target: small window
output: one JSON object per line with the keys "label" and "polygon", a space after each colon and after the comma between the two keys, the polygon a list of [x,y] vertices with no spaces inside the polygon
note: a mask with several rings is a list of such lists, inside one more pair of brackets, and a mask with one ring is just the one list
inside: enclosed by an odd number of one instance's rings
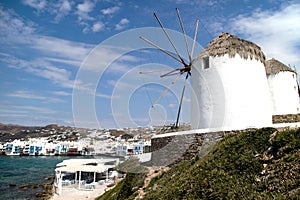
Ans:
{"label": "small window", "polygon": [[203,69],[208,69],[209,67],[209,57],[204,57],[203,60]]}
{"label": "small window", "polygon": [[295,78],[295,74],[292,74],[292,77]]}

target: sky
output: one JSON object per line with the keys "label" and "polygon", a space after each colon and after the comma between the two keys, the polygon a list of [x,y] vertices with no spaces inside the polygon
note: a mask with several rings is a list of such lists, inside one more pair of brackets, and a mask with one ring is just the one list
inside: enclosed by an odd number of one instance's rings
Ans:
{"label": "sky", "polygon": [[[143,36],[171,52],[170,46],[153,14],[155,12],[169,32],[180,53],[186,58],[187,54],[175,8],[179,8],[184,27],[189,39],[190,50],[194,35],[196,19],[200,20],[194,57],[215,37],[222,32],[228,32],[242,38],[253,42],[260,46],[268,59],[274,58],[300,71],[300,2],[284,0],[196,0],[189,1],[181,0],[150,1],[64,0],[49,1],[45,0],[22,0],[18,1],[0,0],[0,123],[5,123],[37,126],[50,124],[94,128],[119,128],[156,125],[164,125],[174,123],[176,119],[179,101],[183,85],[183,79],[179,78],[166,95],[152,108],[153,103],[176,77],[159,78],[162,73],[139,74],[143,71],[181,67],[180,63],[138,38]],[[190,121],[190,93],[188,85],[183,99],[183,106],[180,119],[181,123]]]}

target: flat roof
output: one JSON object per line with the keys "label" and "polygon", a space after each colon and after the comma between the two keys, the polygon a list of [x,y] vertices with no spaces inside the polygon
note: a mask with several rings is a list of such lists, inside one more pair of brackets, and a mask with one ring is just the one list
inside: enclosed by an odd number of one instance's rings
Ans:
{"label": "flat roof", "polygon": [[54,170],[57,172],[64,172],[75,173],[80,171],[85,172],[93,172],[100,173],[105,171],[111,168],[115,167],[115,165],[109,165],[105,164],[105,163],[113,161],[117,161],[116,159],[112,160],[113,159],[108,160],[104,159],[67,159],[69,160],[65,160],[62,162],[57,164],[56,167],[58,167]]}

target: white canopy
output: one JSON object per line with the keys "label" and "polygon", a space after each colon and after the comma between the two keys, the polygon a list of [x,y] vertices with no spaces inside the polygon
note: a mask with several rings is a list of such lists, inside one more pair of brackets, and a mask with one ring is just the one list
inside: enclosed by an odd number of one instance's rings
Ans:
{"label": "white canopy", "polygon": [[68,159],[70,160],[65,160],[62,162],[56,165],[57,167],[55,171],[58,172],[66,172],[75,173],[79,171],[88,172],[93,172],[100,173],[105,171],[109,168],[115,167],[113,166],[115,165],[105,165],[105,163],[100,159]]}

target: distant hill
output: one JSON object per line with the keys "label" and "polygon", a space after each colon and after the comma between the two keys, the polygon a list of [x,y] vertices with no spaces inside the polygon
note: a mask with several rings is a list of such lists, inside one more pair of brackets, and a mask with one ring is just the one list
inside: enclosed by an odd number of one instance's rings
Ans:
{"label": "distant hill", "polygon": [[300,193],[300,129],[296,130],[288,130],[280,132],[273,128],[263,128],[265,129],[252,130],[235,135],[227,136],[215,145],[211,151],[203,158],[195,158],[189,161],[185,161],[175,165],[168,171],[164,172],[152,179],[149,185],[145,186],[145,182],[146,174],[127,174],[125,178],[116,186],[97,199],[99,200],[136,199],[240,199],[299,199]]}
{"label": "distant hill", "polygon": [[0,132],[5,133],[14,133],[14,134],[19,132],[23,130],[33,130],[39,127],[34,127],[26,126],[11,124],[6,124],[0,123]]}
{"label": "distant hill", "polygon": [[51,135],[50,129],[51,130],[59,131],[61,132],[68,129],[75,129],[71,127],[60,126],[55,124],[51,124],[46,126],[26,126],[11,124],[6,124],[0,123],[0,142],[4,142],[11,141],[15,139],[23,139],[30,138],[43,137],[47,137]]}
{"label": "distant hill", "polygon": [[[64,140],[77,141],[78,137],[75,134],[79,133],[81,138],[86,137],[93,130],[86,128],[78,128],[66,126],[62,126],[54,124],[43,126],[26,126],[11,124],[6,124],[0,123],[0,142],[4,143],[5,142],[11,141],[15,139],[19,139],[24,140],[31,138],[44,137],[53,137],[57,140]],[[113,129],[106,129],[100,130],[98,131],[109,132],[111,136],[117,137],[121,136],[122,139],[128,139],[132,138],[137,135],[143,136],[141,137],[146,138],[151,137],[151,134],[159,134],[181,130],[189,130],[191,126],[187,124],[183,124],[177,129],[176,129],[170,125],[166,126],[142,127],[135,128]]]}
{"label": "distant hill", "polygon": [[27,130],[32,131],[38,129],[56,129],[64,126],[60,126],[55,124],[51,124],[44,126],[27,126],[12,124],[6,124],[0,123],[0,132],[5,133],[13,133],[15,134],[21,132],[25,130],[25,131]]}

